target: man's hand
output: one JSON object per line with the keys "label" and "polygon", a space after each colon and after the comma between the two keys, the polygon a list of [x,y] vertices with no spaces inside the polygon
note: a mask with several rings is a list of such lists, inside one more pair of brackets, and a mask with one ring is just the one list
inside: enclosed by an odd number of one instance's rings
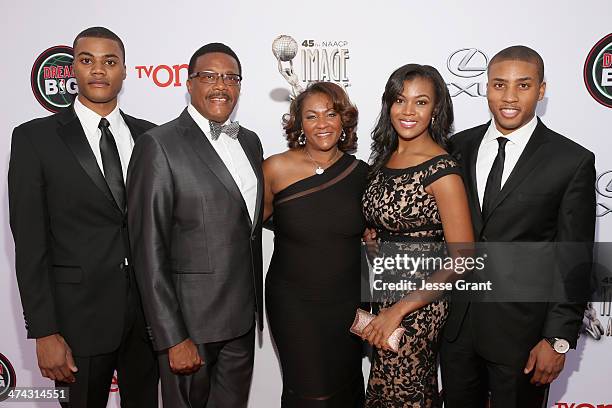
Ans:
{"label": "man's hand", "polygon": [[78,371],[73,358],[72,353],[70,348],[61,335],[57,334],[52,335],[36,339],[36,350],[38,363],[42,376],[50,379],[56,381],[68,383],[73,383],[76,381],[73,373]]}
{"label": "man's hand", "polygon": [[377,256],[379,251],[379,246],[377,241],[377,237],[376,230],[372,228],[366,228],[363,233],[362,240],[366,245],[367,254],[373,258]]}
{"label": "man's hand", "polygon": [[565,355],[556,352],[547,341],[543,339],[530,351],[528,360],[523,373],[527,374],[533,371],[534,373],[530,382],[536,385],[544,385],[549,384],[556,379],[564,367]]}
{"label": "man's hand", "polygon": [[204,364],[203,358],[202,360],[195,345],[188,337],[187,339],[173,346],[168,349],[168,355],[171,371],[176,374],[184,374],[186,375],[196,373]]}

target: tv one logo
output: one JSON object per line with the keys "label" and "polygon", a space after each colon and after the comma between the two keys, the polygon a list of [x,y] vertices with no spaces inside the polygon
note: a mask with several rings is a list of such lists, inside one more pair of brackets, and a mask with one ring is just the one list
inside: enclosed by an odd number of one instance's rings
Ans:
{"label": "tv one logo", "polygon": [[601,404],[581,403],[574,403],[558,402],[553,406],[556,408],[612,408],[612,404],[600,403]]}
{"label": "tv one logo", "polygon": [[447,70],[457,78],[452,81],[447,83],[451,97],[455,97],[464,94],[470,97],[486,97],[486,81],[476,79],[486,73],[488,62],[488,56],[482,51],[476,48],[462,48],[451,53],[447,60]]}
{"label": "tv one logo", "polygon": [[157,87],[164,88],[171,86],[176,87],[182,86],[184,81],[186,81],[188,77],[188,64],[177,64],[173,65],[159,65],[155,66],[151,65],[146,66],[144,65],[135,66],[138,79],[150,79]]}

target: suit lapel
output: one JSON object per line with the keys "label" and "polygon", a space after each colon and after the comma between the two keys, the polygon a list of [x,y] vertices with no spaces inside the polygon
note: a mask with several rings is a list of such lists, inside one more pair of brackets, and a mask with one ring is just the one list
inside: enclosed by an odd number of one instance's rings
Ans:
{"label": "suit lapel", "polygon": [[127,115],[122,111],[120,111],[120,113],[124,120],[129,130],[131,135],[134,142],[135,143],[140,135],[144,133],[144,129],[136,125],[135,121],[131,120],[133,119]]}
{"label": "suit lapel", "polygon": [[477,178],[476,167],[479,147],[486,132],[487,127],[484,127],[484,132],[474,135],[471,140],[468,141],[464,150],[465,158],[465,165],[466,179],[468,186],[469,201],[472,203],[472,210],[474,229],[479,233],[483,225],[482,214],[478,193]]}
{"label": "suit lapel", "polygon": [[110,203],[117,211],[122,212],[114,199],[88,142],[81,124],[72,106],[64,111],[60,117],[60,125],[58,129],[58,133],[72,152],[83,169],[97,187]]}
{"label": "suit lapel", "polygon": [[191,145],[202,161],[215,175],[228,191],[241,205],[249,222],[251,222],[246,205],[243,197],[231,174],[215,150],[206,136],[192,118],[185,108],[180,117],[180,125],[184,128],[186,137],[189,141]]}
{"label": "suit lapel", "polygon": [[519,158],[515,166],[501,190],[493,202],[487,220],[494,211],[512,191],[518,187],[527,177],[528,175],[540,162],[537,154],[543,144],[547,143],[547,137],[544,135],[546,128],[538,118],[538,123],[534,131]]}
{"label": "suit lapel", "polygon": [[259,218],[258,214],[260,214],[263,196],[263,176],[261,163],[258,159],[259,152],[255,145],[254,141],[246,138],[245,133],[241,127],[237,138],[238,139],[249,161],[257,179],[257,190],[256,205],[254,213],[254,220],[252,220],[252,229],[256,228]]}

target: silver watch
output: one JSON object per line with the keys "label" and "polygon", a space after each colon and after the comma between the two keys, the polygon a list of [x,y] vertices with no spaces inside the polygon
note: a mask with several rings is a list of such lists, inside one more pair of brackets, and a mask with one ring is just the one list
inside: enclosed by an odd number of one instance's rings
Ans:
{"label": "silver watch", "polygon": [[545,339],[557,353],[563,354],[567,353],[570,348],[569,342],[562,338],[551,337],[553,338],[545,338]]}

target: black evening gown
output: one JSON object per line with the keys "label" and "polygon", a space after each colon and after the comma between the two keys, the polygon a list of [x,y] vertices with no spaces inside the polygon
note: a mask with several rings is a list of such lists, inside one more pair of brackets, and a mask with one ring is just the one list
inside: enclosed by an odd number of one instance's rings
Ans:
{"label": "black evening gown", "polygon": [[364,388],[362,369],[362,340],[348,332],[360,304],[360,241],[365,225],[361,207],[361,199],[367,180],[368,165],[346,153],[320,175],[314,175],[290,185],[274,197],[274,252],[266,278],[266,306],[271,332],[277,348],[283,375],[282,407],[350,408],[363,406]]}

